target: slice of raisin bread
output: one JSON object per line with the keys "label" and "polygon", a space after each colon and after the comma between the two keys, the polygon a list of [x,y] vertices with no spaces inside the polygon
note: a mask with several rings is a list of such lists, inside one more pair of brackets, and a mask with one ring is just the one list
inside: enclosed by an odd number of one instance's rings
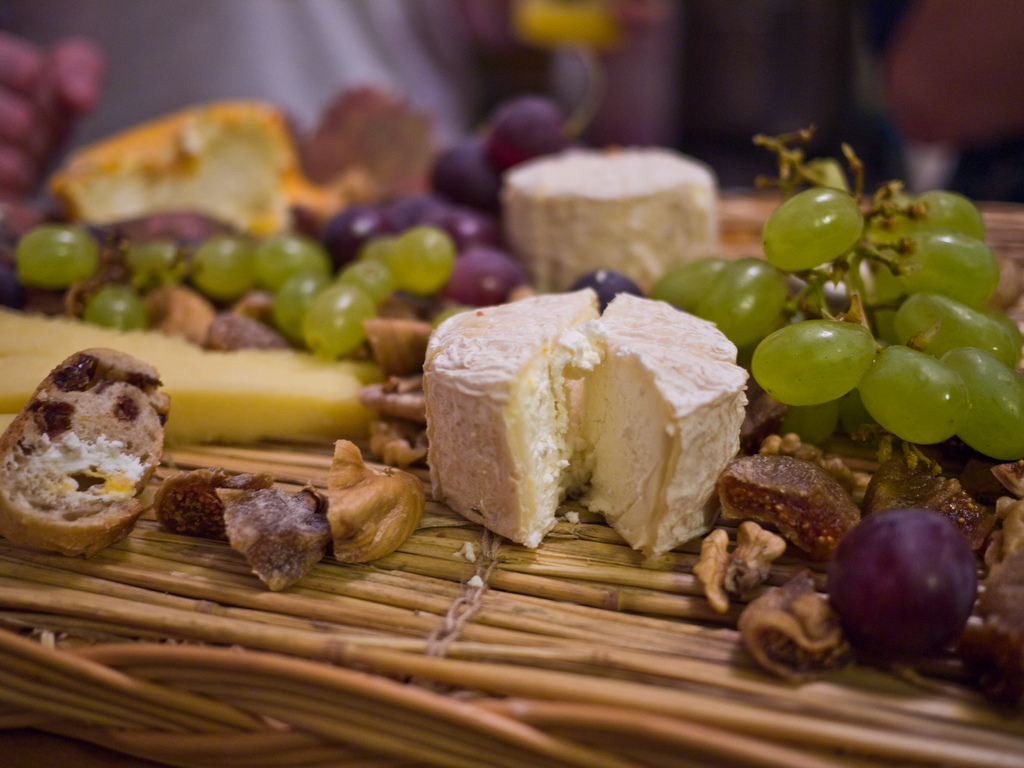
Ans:
{"label": "slice of raisin bread", "polygon": [[29,401],[0,437],[0,534],[12,541],[70,555],[90,555],[128,535],[144,507],[137,497],[161,460],[169,396],[159,389],[158,372],[146,363],[121,352],[98,348],[77,352],[55,368],[39,386]]}

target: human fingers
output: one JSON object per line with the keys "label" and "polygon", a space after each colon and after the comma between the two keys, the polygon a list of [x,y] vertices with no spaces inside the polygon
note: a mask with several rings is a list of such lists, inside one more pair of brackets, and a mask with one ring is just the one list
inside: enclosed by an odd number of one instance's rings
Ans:
{"label": "human fingers", "polygon": [[7,192],[18,195],[26,195],[31,193],[35,186],[37,179],[39,166],[35,158],[23,146],[3,141],[0,145],[0,191]]}
{"label": "human fingers", "polygon": [[8,89],[27,95],[32,93],[37,83],[44,55],[36,46],[12,34],[0,31],[0,88]]}
{"label": "human fingers", "polygon": [[106,56],[97,44],[87,38],[68,38],[56,44],[47,55],[52,62],[53,77],[58,101],[67,111],[76,116],[85,114],[92,110],[100,97],[106,66]]}

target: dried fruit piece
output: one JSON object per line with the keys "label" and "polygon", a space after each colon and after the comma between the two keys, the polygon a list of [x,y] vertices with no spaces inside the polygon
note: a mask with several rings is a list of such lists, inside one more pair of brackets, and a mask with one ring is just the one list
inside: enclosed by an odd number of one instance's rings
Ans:
{"label": "dried fruit piece", "polygon": [[283,335],[267,325],[250,317],[232,312],[223,312],[216,315],[210,323],[204,345],[208,349],[223,351],[230,351],[242,349],[291,349],[291,344]]}
{"label": "dried fruit piece", "polygon": [[216,494],[223,504],[226,535],[233,549],[243,554],[253,571],[271,590],[280,591],[292,585],[306,574],[326,553],[331,540],[330,527],[323,512],[324,498],[309,488],[295,494],[289,494],[278,487],[258,490],[219,489]]}
{"label": "dried fruit piece", "polygon": [[860,511],[850,496],[834,478],[815,464],[785,456],[755,455],[734,459],[722,472],[717,483],[723,516],[736,519],[753,519],[775,525],[784,537],[808,553],[811,560],[826,561],[842,535],[860,520]]}
{"label": "dried fruit piece", "polygon": [[826,598],[814,589],[813,581],[807,571],[800,571],[783,586],[769,591],[749,604],[738,618],[738,627],[745,646],[761,667],[781,677],[793,680],[807,679],[826,670],[841,667],[850,658],[850,647],[843,634],[837,617],[830,607]]}
{"label": "dried fruit piece", "polygon": [[1019,498],[1024,498],[1024,460],[998,465],[992,468],[992,472],[1005,488]]}
{"label": "dried fruit piece", "polygon": [[953,522],[975,550],[981,547],[995,523],[996,517],[988,512],[964,491],[956,478],[944,478],[919,464],[913,469],[901,458],[895,457],[881,464],[874,474],[865,493],[862,509],[865,516],[889,510],[916,507],[938,512]]}
{"label": "dried fruit piece", "polygon": [[765,439],[778,432],[787,413],[787,406],[771,397],[751,378],[748,383],[748,401],[740,431],[740,452],[746,455],[757,454]]}
{"label": "dried fruit piece", "polygon": [[181,337],[197,345],[203,345],[216,312],[212,303],[198,292],[188,287],[167,283],[147,293],[145,300],[145,306],[151,327],[167,335]]}
{"label": "dried fruit piece", "polygon": [[267,474],[247,474],[231,475],[219,467],[177,473],[165,479],[156,491],[153,508],[156,517],[163,528],[172,533],[214,539],[226,539],[224,519],[224,504],[217,495],[217,489],[257,490],[273,487],[274,478]]}
{"label": "dried fruit piece", "polygon": [[390,468],[378,471],[366,466],[358,447],[345,439],[335,443],[335,452],[328,480],[329,505],[327,515],[333,536],[335,558],[344,562],[365,562],[379,558],[394,551],[418,527],[425,505],[425,495],[421,482],[414,476],[401,470]]}
{"label": "dried fruit piece", "polygon": [[849,468],[843,458],[833,454],[827,455],[815,445],[803,443],[798,434],[791,433],[781,436],[776,434],[768,436],[762,443],[758,453],[766,455],[785,455],[815,464],[820,467],[837,480],[842,487],[856,500],[862,499],[871,476],[868,472],[855,472]]}
{"label": "dried fruit piece", "polygon": [[967,668],[977,679],[982,689],[990,699],[1020,711],[1024,710],[1024,551],[1019,551],[1005,560],[986,580],[975,611],[982,622],[968,624],[958,642],[959,653]]}
{"label": "dried fruit piece", "polygon": [[432,329],[431,323],[419,320],[400,318],[378,318],[368,318],[363,323],[373,357],[386,376],[408,376],[422,372],[428,342]]}

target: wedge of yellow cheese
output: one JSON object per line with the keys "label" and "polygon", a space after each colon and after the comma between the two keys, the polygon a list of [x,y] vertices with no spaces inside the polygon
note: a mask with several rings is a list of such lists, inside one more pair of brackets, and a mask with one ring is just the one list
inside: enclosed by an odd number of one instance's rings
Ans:
{"label": "wedge of yellow cheese", "polygon": [[174,210],[194,210],[258,235],[284,230],[292,224],[292,206],[300,205],[324,217],[349,203],[345,189],[314,185],[305,177],[285,114],[275,106],[257,101],[225,101],[200,104],[138,125],[78,150],[50,179],[50,189],[72,216],[87,222],[101,224]]}
{"label": "wedge of yellow cheese", "polygon": [[51,369],[74,352],[91,347],[107,347],[126,352],[155,366],[172,401],[165,433],[169,445],[198,442],[243,442],[271,438],[300,439],[310,437],[336,439],[364,437],[372,414],[357,401],[360,386],[383,378],[373,363],[348,361],[330,362],[305,353],[277,350],[247,350],[235,352],[209,352],[178,339],[154,332],[117,332],[65,318],[49,318],[0,309],[0,415],[18,412]]}

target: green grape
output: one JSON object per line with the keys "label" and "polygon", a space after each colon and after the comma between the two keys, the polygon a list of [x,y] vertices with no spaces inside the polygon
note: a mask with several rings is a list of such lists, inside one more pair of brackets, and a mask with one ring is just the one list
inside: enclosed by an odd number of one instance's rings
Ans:
{"label": "green grape", "polygon": [[391,270],[398,288],[420,296],[429,296],[444,286],[452,272],[456,254],[456,246],[450,235],[440,228],[429,225],[419,225],[409,229],[399,236],[385,256],[385,262]]}
{"label": "green grape", "polygon": [[295,344],[303,344],[303,320],[308,309],[317,295],[329,286],[330,282],[327,276],[318,272],[295,274],[288,278],[275,295],[272,306],[272,316],[276,328],[291,341]]}
{"label": "green grape", "polygon": [[1015,349],[1020,350],[1024,345],[1024,337],[1016,321],[1011,318],[1004,312],[994,307],[987,307],[982,310],[982,314],[996,322],[1010,334]]}
{"label": "green grape", "polygon": [[669,270],[656,281],[648,294],[649,298],[664,301],[678,308],[691,313],[695,312],[697,305],[709,289],[713,281],[730,262],[720,257],[708,256],[676,266]]}
{"label": "green grape", "polygon": [[896,302],[904,296],[906,292],[902,284],[889,268],[883,265],[871,265],[869,269],[870,273],[868,280],[871,301],[876,304],[887,304]]}
{"label": "green grape", "polygon": [[785,326],[766,337],[758,346],[753,355],[752,372],[757,383],[776,399],[788,405],[816,405],[840,398],[854,388],[871,365],[875,354],[875,341],[870,332],[859,324],[826,320],[811,320]]}
{"label": "green grape", "polygon": [[855,200],[847,192],[827,187],[815,187],[798,193],[784,202],[770,215],[763,228],[763,241],[765,257],[778,268],[789,271],[799,271],[813,268],[833,260],[851,250],[862,236],[864,227],[863,216]]}
{"label": "green grape", "polygon": [[226,301],[237,299],[255,286],[256,278],[253,249],[247,239],[229,235],[217,235],[202,243],[193,255],[191,278],[196,287],[210,298]]}
{"label": "green grape", "polygon": [[321,357],[336,359],[354,352],[367,339],[363,321],[375,316],[376,307],[372,299],[356,286],[335,283],[316,296],[305,315],[302,326],[304,340],[309,349]]}
{"label": "green grape", "polygon": [[181,277],[178,273],[179,249],[174,241],[166,239],[155,239],[131,242],[125,250],[125,262],[132,274],[132,283],[136,288],[147,289],[165,282],[175,282]]}
{"label": "green grape", "polygon": [[961,427],[969,407],[966,386],[958,374],[942,361],[906,346],[895,345],[882,350],[858,385],[864,406],[878,424],[900,439],[915,443],[928,444],[940,442],[954,436]]}
{"label": "green grape", "polygon": [[855,388],[838,400],[837,404],[839,427],[847,434],[851,435],[861,426],[874,424],[874,420],[864,406],[858,389]]}
{"label": "green grape", "polygon": [[272,292],[276,292],[290,276],[301,272],[320,272],[325,275],[329,275],[332,268],[332,262],[326,250],[318,242],[307,237],[296,235],[278,235],[265,240],[256,248],[254,256],[254,267],[257,280],[261,286]]}
{"label": "green grape", "polygon": [[914,234],[909,238],[913,245],[912,257],[920,269],[897,277],[908,293],[931,292],[940,293],[972,307],[981,308],[995,292],[1000,276],[998,260],[985,243],[962,233],[951,230],[927,230]]}
{"label": "green grape", "polygon": [[840,162],[834,158],[828,157],[813,158],[805,162],[805,170],[818,186],[834,188],[848,193],[850,189],[846,174]]}
{"label": "green grape", "polygon": [[819,445],[829,438],[836,429],[839,419],[839,408],[837,399],[820,404],[805,406],[788,406],[785,417],[779,430],[780,434],[796,433],[803,443]]}
{"label": "green grape", "polygon": [[877,339],[887,345],[903,343],[907,339],[900,339],[895,327],[895,318],[897,310],[885,307],[872,310],[873,321],[872,326]]}
{"label": "green grape", "polygon": [[926,215],[919,225],[923,228],[939,228],[955,230],[979,240],[985,241],[986,232],[982,214],[970,199],[958,193],[942,190],[934,190],[922,194],[916,198],[915,202],[924,204],[927,209]]}
{"label": "green grape", "polygon": [[115,328],[123,331],[139,329],[144,329],[149,325],[144,303],[138,294],[126,286],[115,284],[108,284],[100,289],[87,300],[83,313],[83,319],[91,324],[109,328]]}
{"label": "green grape", "polygon": [[938,329],[927,345],[925,351],[935,357],[941,357],[948,351],[956,347],[969,346],[989,351],[1008,365],[1015,366],[1021,359],[1021,350],[1014,336],[999,322],[978,311],[945,296],[934,293],[918,293],[909,297],[895,313],[894,326],[900,344],[907,344],[913,336],[922,332],[928,332],[938,324]]}
{"label": "green grape", "polygon": [[693,313],[716,324],[720,331],[738,347],[754,343],[770,330],[780,315],[787,297],[786,278],[778,269],[764,260],[750,257],[730,262],[720,270],[696,304]]}
{"label": "green grape", "polygon": [[51,289],[63,289],[92,275],[99,265],[99,249],[96,240],[91,233],[82,227],[51,224],[43,224],[32,229],[19,240],[15,253],[17,274],[20,283],[27,287]]}
{"label": "green grape", "polygon": [[361,289],[378,304],[390,295],[396,288],[395,280],[389,268],[383,261],[371,260],[359,260],[350,263],[340,271],[336,279],[336,283],[353,285]]}
{"label": "green grape", "polygon": [[367,240],[362,246],[358,252],[358,259],[376,261],[386,262],[390,251],[391,251],[398,239],[398,235],[377,235]]}
{"label": "green grape", "polygon": [[970,405],[964,420],[956,434],[972,448],[992,458],[1004,461],[1015,461],[1024,457],[1024,378],[991,354],[975,348],[961,347],[948,351],[941,360],[959,375],[965,384]]}

